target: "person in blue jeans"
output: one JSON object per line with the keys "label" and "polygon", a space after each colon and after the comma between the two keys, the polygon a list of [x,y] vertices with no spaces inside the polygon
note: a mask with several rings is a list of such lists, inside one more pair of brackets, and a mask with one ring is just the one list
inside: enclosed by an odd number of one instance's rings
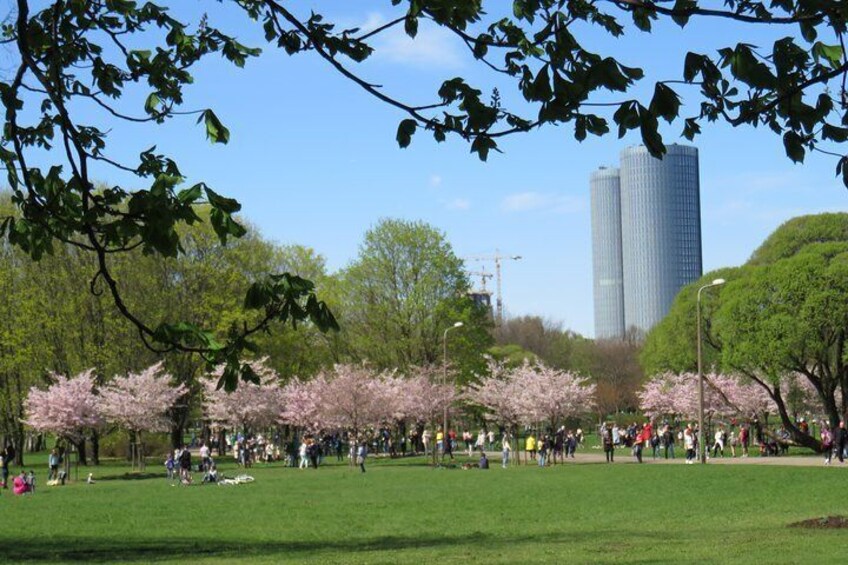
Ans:
{"label": "person in blue jeans", "polygon": [[509,458],[511,450],[510,438],[508,433],[504,433],[502,440],[502,467],[507,469],[509,462]]}

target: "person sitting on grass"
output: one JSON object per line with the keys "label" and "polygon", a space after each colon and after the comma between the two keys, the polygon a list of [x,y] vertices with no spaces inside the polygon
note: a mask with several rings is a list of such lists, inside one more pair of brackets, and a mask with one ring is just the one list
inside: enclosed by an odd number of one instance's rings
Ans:
{"label": "person sitting on grass", "polygon": [[203,483],[218,483],[218,473],[217,468],[215,463],[210,459],[209,465],[207,470],[203,478]]}
{"label": "person sitting on grass", "polygon": [[489,468],[489,462],[487,457],[485,453],[481,450],[481,456],[478,465],[480,469],[484,469],[488,470]]}
{"label": "person sitting on grass", "polygon": [[27,477],[25,471],[22,470],[19,475],[14,478],[13,483],[13,493],[16,495],[23,495],[31,491],[27,482]]}

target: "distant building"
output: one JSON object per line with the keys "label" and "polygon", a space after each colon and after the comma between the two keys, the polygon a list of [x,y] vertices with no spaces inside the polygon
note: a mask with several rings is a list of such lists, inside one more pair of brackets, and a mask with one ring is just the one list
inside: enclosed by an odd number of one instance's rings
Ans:
{"label": "distant building", "polygon": [[594,310],[595,328],[595,337],[602,339],[622,338],[625,331],[621,222],[621,199],[619,169],[613,168],[603,168],[593,172],[590,179],[591,194]]}
{"label": "distant building", "polygon": [[491,298],[491,293],[486,291],[475,291],[468,294],[477,307],[484,309],[489,315],[489,316],[493,318],[493,312]]}
{"label": "distant building", "polygon": [[[634,327],[646,333],[667,314],[676,295],[682,287],[700,277],[702,273],[698,152],[696,148],[674,144],[667,146],[667,152],[662,160],[652,157],[644,146],[629,147],[620,154],[620,169],[601,169],[591,175],[595,322],[595,333],[597,338],[621,338],[627,328]],[[616,273],[621,273],[621,295],[614,292]],[[620,256],[620,268],[614,264],[616,255]],[[616,206],[619,210],[619,221],[614,220]],[[618,188],[618,203],[615,196],[616,184]]]}

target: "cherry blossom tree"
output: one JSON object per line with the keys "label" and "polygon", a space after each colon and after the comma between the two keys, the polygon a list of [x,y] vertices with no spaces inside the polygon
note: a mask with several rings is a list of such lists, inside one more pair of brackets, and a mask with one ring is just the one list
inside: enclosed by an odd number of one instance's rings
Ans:
{"label": "cherry blossom tree", "polygon": [[331,372],[322,373],[321,386],[316,386],[317,399],[322,422],[326,428],[347,429],[357,440],[367,428],[375,428],[391,419],[393,412],[391,408],[393,389],[386,385],[386,381],[394,373],[377,373],[366,365],[356,365],[336,364]]}
{"label": "cherry blossom tree", "polygon": [[164,373],[163,363],[159,362],[139,373],[130,373],[124,377],[116,377],[100,390],[99,407],[105,419],[129,431],[134,440],[132,464],[134,470],[137,456],[140,468],[144,469],[144,455],[143,432],[168,431],[170,426],[167,412],[187,390],[184,384],[174,387],[170,385],[171,375]]}
{"label": "cherry blossom tree", "polygon": [[586,379],[572,373],[552,368],[540,363],[532,364],[526,361],[523,365],[511,371],[518,384],[518,393],[514,399],[520,419],[526,424],[545,422],[552,428],[556,428],[558,424],[567,418],[581,415],[592,411],[595,405],[595,398],[596,387]]}
{"label": "cherry blossom tree", "polygon": [[203,408],[205,417],[214,423],[228,429],[249,432],[276,424],[280,416],[282,399],[277,373],[267,365],[267,358],[246,363],[259,379],[259,383],[245,382],[231,392],[216,387],[226,369],[221,365],[203,381]]}
{"label": "cherry blossom tree", "polygon": [[441,368],[430,365],[428,366],[414,367],[410,369],[408,378],[400,380],[400,390],[395,394],[405,406],[405,417],[416,422],[427,424],[435,424],[441,421],[446,407],[450,409],[456,402],[459,397],[453,384],[442,382],[443,373]]}
{"label": "cherry blossom tree", "polygon": [[[773,401],[759,386],[736,375],[710,373],[704,375],[704,409],[706,418],[721,417],[748,417],[754,414],[762,415],[774,412],[776,407]],[[655,418],[665,416],[695,419],[698,413],[698,375],[694,373],[662,373],[649,380],[638,394],[641,409],[648,417]]]}
{"label": "cherry blossom tree", "polygon": [[310,381],[293,380],[286,384],[280,392],[280,411],[277,418],[278,423],[290,425],[308,432],[316,433],[325,427],[325,422],[320,407],[321,389],[327,385],[324,376],[320,375]]}
{"label": "cherry blossom tree", "polygon": [[464,399],[485,409],[488,419],[498,423],[509,431],[514,433],[523,418],[522,403],[515,400],[522,395],[521,385],[515,374],[506,367],[505,363],[489,358],[487,362],[487,369],[488,375],[481,377],[477,383],[473,383],[467,386],[462,395]]}
{"label": "cherry blossom tree", "polygon": [[94,391],[94,370],[90,369],[71,378],[56,374],[50,375],[53,382],[45,391],[32,386],[25,402],[25,415],[24,423],[36,431],[54,434],[58,439],[71,443],[80,453],[86,430],[100,426],[102,422],[98,399]]}

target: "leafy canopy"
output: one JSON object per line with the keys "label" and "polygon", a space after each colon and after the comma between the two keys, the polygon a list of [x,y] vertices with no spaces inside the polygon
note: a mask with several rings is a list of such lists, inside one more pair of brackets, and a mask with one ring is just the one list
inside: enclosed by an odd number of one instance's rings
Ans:
{"label": "leafy canopy", "polygon": [[[454,135],[468,142],[473,153],[486,160],[500,138],[546,125],[570,125],[577,141],[615,131],[619,137],[636,130],[653,156],[666,152],[658,121],[681,124],[682,136],[693,140],[705,122],[724,121],[735,126],[766,126],[781,137],[787,155],[796,162],[815,149],[838,156],[837,171],[848,185],[848,160],[837,147],[848,139],[848,106],[844,80],[848,65],[842,43],[848,7],[838,0],[776,0],[768,5],[750,0],[727,0],[721,8],[708,8],[693,0],[659,3],[648,0],[621,0],[604,4],[586,0],[513,0],[511,13],[501,13],[504,3],[479,0],[389,0],[397,16],[375,30],[344,29],[299,3],[282,0],[226,0],[262,28],[268,45],[292,55],[310,52],[372,96],[406,114],[395,134],[400,147],[407,147],[420,130],[440,141]],[[194,117],[211,143],[227,144],[231,134],[212,108],[184,108],[186,90],[194,83],[193,71],[210,56],[220,56],[239,68],[261,53],[216,26],[215,3],[209,2],[211,15],[192,25],[177,20],[160,3],[125,0],[57,0],[37,3],[18,0],[1,33],[13,52],[12,67],[0,82],[0,96],[5,112],[0,153],[19,214],[0,218],[0,234],[37,260],[60,242],[91,253],[96,259],[90,287],[109,293],[118,311],[134,325],[145,344],[158,351],[176,350],[200,353],[212,365],[227,363],[221,384],[231,389],[240,377],[256,380],[240,354],[255,348],[251,336],[268,328],[271,322],[310,322],[323,329],[338,327],[334,317],[316,296],[311,281],[280,273],[255,282],[246,293],[244,307],[265,313],[256,325],[231,328],[223,337],[190,323],[157,324],[127,306],[111,267],[113,256],[135,249],[169,258],[185,252],[176,226],[200,222],[194,206],[205,201],[211,208],[208,220],[222,242],[245,235],[236,217],[241,205],[202,182],[187,186],[176,159],[149,147],[125,163],[109,145],[107,124],[114,121],[160,124],[185,115]],[[358,74],[355,66],[372,56],[374,38],[399,25],[414,39],[422,20],[441,26],[460,39],[479,63],[514,84],[524,99],[517,108],[505,108],[497,91],[491,96],[462,77],[445,79],[429,104],[409,104]],[[633,94],[645,72],[587,47],[594,32],[620,38],[630,25],[648,33],[659,19],[669,19],[683,28],[695,19],[722,19],[750,27],[767,25],[787,28],[786,37],[760,48],[742,40],[713,54],[689,52],[682,55],[682,76],[656,82],[643,100]],[[91,171],[106,166],[135,177],[131,185],[97,189]],[[694,116],[681,116],[681,88],[701,101]],[[47,149],[48,165],[34,167]]]}

